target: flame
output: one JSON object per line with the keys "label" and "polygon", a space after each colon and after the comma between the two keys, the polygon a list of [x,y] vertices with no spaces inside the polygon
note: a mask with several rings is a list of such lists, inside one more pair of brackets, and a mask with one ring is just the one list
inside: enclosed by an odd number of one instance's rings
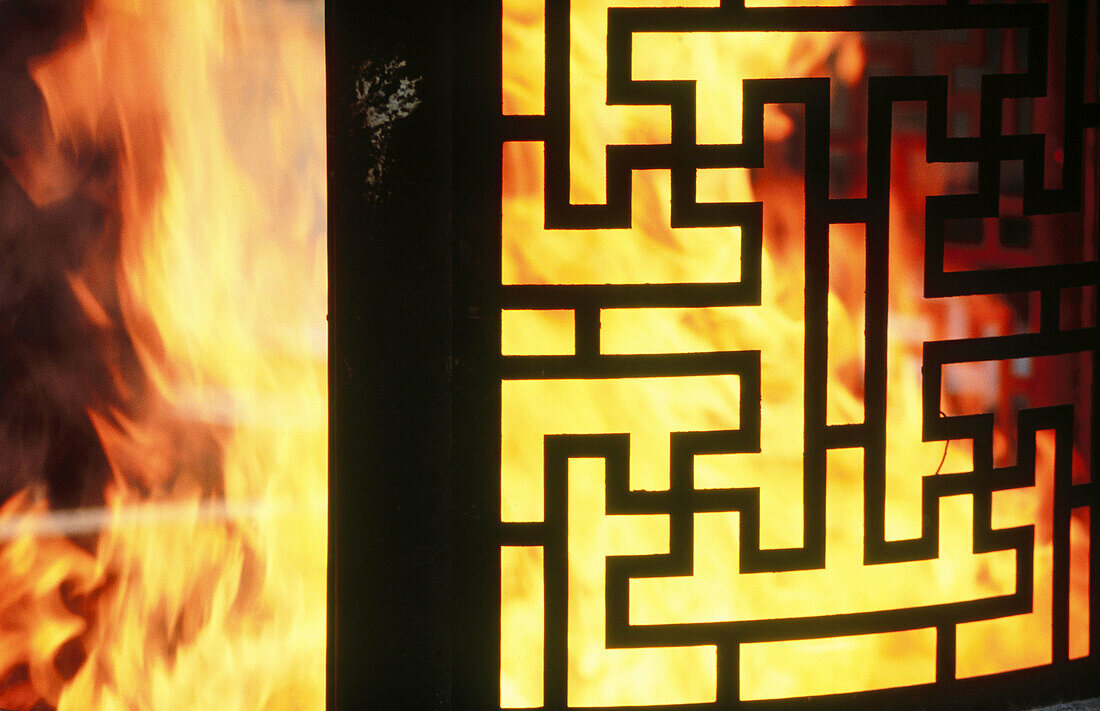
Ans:
{"label": "flame", "polygon": [[101,240],[118,239],[113,260],[82,263],[67,274],[74,296],[105,342],[123,342],[133,351],[133,364],[113,352],[100,353],[113,375],[114,400],[90,405],[87,411],[110,465],[104,509],[49,513],[32,491],[19,494],[0,510],[5,535],[1,550],[0,707],[26,709],[42,701],[62,711],[217,708],[231,710],[320,709],[324,703],[327,458],[325,197],[323,19],[320,2],[262,2],[258,0],[97,0],[87,8],[82,34],[31,66],[49,113],[38,148],[10,165],[36,204],[48,204],[78,188],[83,154],[107,155],[115,173],[95,196],[111,214]]}
{"label": "flame", "polygon": [[[765,113],[765,169],[698,170],[698,202],[764,202],[764,245],[761,305],[755,307],[606,309],[601,312],[600,353],[622,354],[761,350],[762,453],[694,456],[696,488],[758,487],[761,499],[762,547],[802,546],[804,273],[802,176],[781,160],[801,117],[769,104]],[[738,574],[739,514],[696,514],[692,575],[631,580],[629,622],[636,625],[767,619],[903,608],[1012,594],[1015,586],[1014,552],[974,553],[972,496],[943,497],[939,559],[877,566],[863,565],[863,461],[860,450],[830,450],[827,465],[827,548],[825,569],[774,574]],[[634,171],[632,228],[578,231],[545,228],[543,146],[533,142],[506,142],[503,151],[503,284],[604,284],[738,281],[741,252],[736,228],[685,228],[672,226],[668,171]],[[543,435],[630,432],[630,488],[660,490],[669,487],[669,432],[737,428],[737,377],[505,381],[502,385],[501,521],[544,521]],[[605,557],[669,552],[669,516],[605,514],[602,460],[577,458],[569,463],[568,696],[570,705],[601,706],[715,701],[715,646],[607,649],[605,635]],[[886,539],[920,536],[920,491],[926,477],[973,469],[972,442],[922,442],[920,373],[924,341],[1009,334],[1016,328],[1008,304],[994,297],[923,299],[923,196],[947,193],[944,171],[919,173],[927,184],[910,185],[899,169],[892,178],[887,426]],[[741,79],[826,75],[856,92],[865,72],[859,37],[851,33],[749,33],[635,34],[631,67],[634,80],[695,80],[698,143],[740,143]],[[743,644],[739,653],[742,699],[786,698],[935,682],[936,630],[929,628],[871,635]],[[570,202],[599,204],[606,200],[605,149],[610,144],[662,144],[670,141],[669,107],[606,105],[607,7],[717,6],[718,2],[573,0],[570,21]],[[996,494],[993,527],[1036,525],[1034,612],[958,626],[959,678],[1050,663],[1053,438],[1037,436],[1036,486]],[[827,423],[862,423],[865,239],[862,226],[831,226]],[[542,547],[503,547],[501,706],[528,708],[543,703]],[[504,113],[542,113],[543,62],[540,2],[511,0],[504,2]],[[572,354],[571,312],[505,311],[502,324],[505,355]],[[1001,364],[948,366],[943,401],[950,415],[995,410]],[[998,465],[1013,461],[1015,423],[999,421],[994,450]],[[1077,631],[1087,597],[1087,564],[1079,563],[1070,601]],[[1082,561],[1087,539],[1076,516],[1073,560]]]}

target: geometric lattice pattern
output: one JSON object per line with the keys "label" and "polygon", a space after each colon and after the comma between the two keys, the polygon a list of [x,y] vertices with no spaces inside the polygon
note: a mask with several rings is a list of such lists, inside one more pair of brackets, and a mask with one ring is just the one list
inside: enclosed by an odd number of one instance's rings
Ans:
{"label": "geometric lattice pattern", "polygon": [[504,0],[501,38],[500,243],[485,268],[499,271],[499,475],[488,478],[486,498],[500,514],[490,533],[499,565],[500,708],[680,706],[699,708],[989,707],[1003,709],[1005,694],[1052,701],[1096,684],[1093,527],[1097,304],[1096,2],[800,7],[759,7],[731,1]]}

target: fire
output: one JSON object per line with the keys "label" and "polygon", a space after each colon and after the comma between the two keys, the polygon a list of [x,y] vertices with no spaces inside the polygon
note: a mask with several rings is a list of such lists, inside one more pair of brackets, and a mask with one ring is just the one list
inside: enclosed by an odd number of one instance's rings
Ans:
{"label": "fire", "polygon": [[[83,31],[30,67],[49,116],[27,150],[8,165],[36,206],[47,207],[78,193],[102,206],[106,219],[83,260],[59,265],[102,351],[94,354],[109,373],[109,396],[93,398],[86,410],[110,468],[101,496],[106,508],[51,512],[39,490],[22,491],[0,510],[0,708],[28,709],[41,701],[60,710],[216,708],[231,710],[320,709],[324,703],[327,456],[324,70],[323,15],[320,2],[263,2],[256,0],[96,0],[85,9]],[[88,155],[107,166],[104,177],[89,179]]]}
{"label": "fire", "polygon": [[[759,307],[603,309],[600,316],[600,354],[644,354],[755,350],[761,351],[762,450],[759,455],[695,455],[696,488],[759,487],[763,548],[802,546],[803,363],[805,282],[803,175],[781,159],[800,126],[800,114],[770,104],[765,111],[765,168],[698,170],[698,202],[764,202],[763,293]],[[738,574],[739,514],[696,514],[692,575],[631,580],[629,622],[633,625],[679,624],[840,614],[936,604],[1012,594],[1015,583],[1014,552],[974,553],[971,495],[941,498],[939,559],[875,566],[863,565],[864,466],[861,449],[830,450],[827,463],[827,567],[774,574]],[[531,140],[503,144],[502,284],[610,284],[738,281],[741,264],[737,229],[673,227],[668,171],[642,170],[633,173],[632,228],[577,231],[545,228],[543,145]],[[669,488],[669,432],[737,428],[738,378],[506,381],[502,383],[501,522],[543,521],[543,435],[630,432],[630,488]],[[568,696],[571,706],[713,702],[717,659],[713,645],[628,649],[606,649],[605,557],[669,552],[668,515],[606,515],[603,460],[584,458],[569,463]],[[924,196],[949,192],[944,175],[926,171],[927,185],[909,185],[899,170],[892,180],[887,422],[886,540],[920,536],[920,490],[925,478],[974,469],[971,441],[923,442],[920,373],[924,341],[1011,334],[1015,327],[1008,305],[994,296],[935,301],[922,298]],[[631,64],[634,80],[696,80],[697,143],[740,143],[741,79],[825,76],[858,92],[865,70],[858,34],[713,33],[636,33]],[[936,680],[936,629],[927,628],[870,635],[743,644],[739,653],[742,699],[783,698],[930,683]],[[716,2],[573,1],[570,20],[570,203],[603,204],[606,197],[605,150],[609,144],[666,144],[671,139],[668,106],[606,105],[607,7],[718,6]],[[958,678],[1050,664],[1054,446],[1050,431],[1037,435],[1036,486],[995,494],[993,528],[1035,524],[1035,604],[1033,613],[958,625]],[[863,423],[865,234],[862,225],[831,226],[827,423]],[[502,548],[502,707],[539,707],[543,698],[543,548],[535,545]],[[543,114],[542,3],[513,0],[504,3],[504,114]],[[504,311],[504,355],[573,354],[572,311]],[[998,363],[945,368],[947,415],[992,411],[998,394]],[[1071,607],[1074,629],[1087,628],[1087,519],[1074,514]],[[998,466],[1015,460],[1015,422],[999,422],[994,444]]]}

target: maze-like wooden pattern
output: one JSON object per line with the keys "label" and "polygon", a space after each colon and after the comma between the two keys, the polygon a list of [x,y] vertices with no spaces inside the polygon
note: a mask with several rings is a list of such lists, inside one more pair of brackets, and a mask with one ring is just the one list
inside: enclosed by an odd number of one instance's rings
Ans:
{"label": "maze-like wooden pattern", "polygon": [[977,677],[1031,669],[1033,685],[1095,667],[1089,594],[1096,343],[1096,82],[1093,2],[802,7],[766,7],[710,1],[503,0],[502,40],[499,515],[501,708],[678,706],[731,708],[764,699],[843,698],[842,708],[895,702],[888,688],[917,687],[946,709],[975,704]]}

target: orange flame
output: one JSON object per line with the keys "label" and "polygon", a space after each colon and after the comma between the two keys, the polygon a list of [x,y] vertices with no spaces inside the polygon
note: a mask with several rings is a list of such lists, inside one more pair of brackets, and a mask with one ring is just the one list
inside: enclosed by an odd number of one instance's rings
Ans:
{"label": "orange flame", "polygon": [[[323,15],[320,2],[261,2],[257,0],[97,0],[87,9],[84,34],[31,69],[48,106],[49,122],[41,151],[12,168],[36,203],[48,203],[72,188],[64,157],[91,145],[117,159],[117,186],[101,199],[118,205],[119,256],[110,267],[69,273],[69,284],[91,323],[104,331],[124,329],[138,359],[140,378],[102,353],[115,376],[120,405],[88,411],[111,466],[106,509],[51,513],[23,493],[1,509],[0,588],[0,638],[0,707],[29,708],[40,700],[63,711],[95,709],[320,709],[324,705],[327,419]],[[65,536],[84,536],[91,554]]]}

